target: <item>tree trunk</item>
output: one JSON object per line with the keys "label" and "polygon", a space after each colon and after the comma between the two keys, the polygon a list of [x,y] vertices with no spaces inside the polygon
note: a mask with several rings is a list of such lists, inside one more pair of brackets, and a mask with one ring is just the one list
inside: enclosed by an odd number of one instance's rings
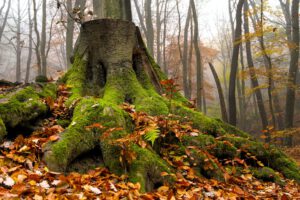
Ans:
{"label": "tree trunk", "polygon": [[17,11],[18,15],[17,20],[17,24],[16,41],[16,73],[16,82],[21,82],[21,47],[21,15],[20,4],[20,0],[18,0],[18,6]]}
{"label": "tree trunk", "polygon": [[203,68],[202,64],[201,51],[199,45],[199,38],[198,17],[194,0],[190,0],[190,3],[193,15],[194,25],[194,44],[196,60],[197,81],[196,90],[197,95],[196,96],[196,101],[197,107],[201,112],[202,110],[202,101],[203,79],[202,81],[203,73]]}
{"label": "tree trunk", "polygon": [[30,0],[28,0],[28,11],[29,27],[29,39],[28,37],[29,45],[27,63],[26,69],[25,82],[26,83],[28,83],[29,82],[30,72],[32,56],[32,47],[33,49],[32,45],[33,41],[32,43],[33,38],[32,37],[32,33],[33,25],[31,17],[31,5]]}
{"label": "tree trunk", "polygon": [[[293,0],[292,3],[292,35],[292,39],[293,45],[290,51],[291,51],[290,66],[288,76],[288,81],[286,99],[285,123],[285,127],[287,128],[291,128],[293,127],[294,119],[294,110],[295,106],[296,90],[297,78],[297,74],[299,63],[299,0]],[[290,137],[288,142],[288,146],[292,144],[292,137]]]}
{"label": "tree trunk", "polygon": [[228,105],[229,113],[229,123],[232,125],[236,125],[237,121],[236,116],[236,79],[238,67],[238,61],[240,44],[241,34],[242,28],[241,30],[242,22],[242,11],[244,0],[239,0],[237,7],[236,16],[236,27],[234,35],[234,46],[232,55],[231,66],[230,76],[229,91],[229,107]]}
{"label": "tree trunk", "polygon": [[145,21],[147,32],[144,34],[146,34],[147,42],[147,48],[148,48],[151,55],[154,55],[154,33],[152,17],[152,10],[151,6],[152,0],[149,0],[145,1]]}
{"label": "tree trunk", "polygon": [[38,76],[42,75],[41,61],[40,46],[40,34],[38,29],[37,16],[37,9],[36,0],[33,0],[34,20],[33,18],[34,25],[34,29],[36,37],[35,50],[37,62],[38,74]]}
{"label": "tree trunk", "polygon": [[182,61],[183,71],[182,75],[183,77],[183,84],[184,94],[186,98],[190,98],[191,94],[190,95],[191,90],[189,88],[189,84],[188,63],[188,38],[189,28],[191,20],[191,6],[189,6],[184,31],[184,41],[183,50]]}
{"label": "tree trunk", "polygon": [[41,69],[42,67],[41,75],[45,77],[47,76],[47,65],[46,48],[46,37],[47,15],[46,10],[47,12],[47,4],[46,0],[43,0],[42,5],[42,23],[41,40],[40,48],[41,62]]}
{"label": "tree trunk", "polygon": [[11,5],[11,0],[8,1],[8,5],[4,18],[3,17],[3,22],[0,28],[0,42],[1,42],[4,30],[6,26],[7,21],[9,12]]}
{"label": "tree trunk", "polygon": [[227,113],[225,100],[222,88],[221,83],[219,79],[218,75],[212,63],[209,62],[209,65],[215,80],[218,92],[220,104],[221,112],[222,116],[222,120],[227,123],[228,121],[228,117]]}
{"label": "tree trunk", "polygon": [[267,114],[265,109],[263,97],[261,91],[259,87],[259,84],[255,70],[254,65],[251,48],[251,42],[249,36],[249,27],[248,12],[249,8],[247,0],[244,5],[244,28],[246,40],[246,52],[248,65],[250,76],[250,77],[252,88],[255,92],[255,95],[258,108],[262,125],[262,130],[266,130],[268,125]]}

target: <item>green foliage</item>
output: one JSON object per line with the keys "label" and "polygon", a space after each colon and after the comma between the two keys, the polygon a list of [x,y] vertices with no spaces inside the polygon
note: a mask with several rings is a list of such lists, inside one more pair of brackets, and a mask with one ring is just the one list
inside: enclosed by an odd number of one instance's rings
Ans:
{"label": "green foliage", "polygon": [[160,130],[156,129],[152,129],[154,130],[150,130],[145,133],[144,138],[146,140],[150,142],[151,142],[152,146],[153,146],[156,139],[159,138],[160,132]]}

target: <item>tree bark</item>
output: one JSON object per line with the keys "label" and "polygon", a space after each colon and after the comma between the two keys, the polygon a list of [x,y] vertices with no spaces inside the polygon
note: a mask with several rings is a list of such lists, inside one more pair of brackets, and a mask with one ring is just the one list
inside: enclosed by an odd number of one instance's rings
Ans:
{"label": "tree bark", "polygon": [[146,31],[145,35],[146,33],[147,43],[147,48],[148,48],[151,55],[154,55],[154,33],[152,17],[152,10],[151,6],[152,0],[148,0],[146,1],[145,2],[145,21],[147,33]]}
{"label": "tree bark", "polygon": [[38,74],[39,76],[42,75],[41,62],[41,55],[39,49],[40,51],[40,34],[38,29],[37,18],[37,9],[36,0],[33,0],[34,16],[33,20],[34,24],[34,29],[36,37],[35,50],[37,62]]}
{"label": "tree bark", "polygon": [[0,42],[1,42],[4,30],[6,26],[9,12],[11,7],[11,0],[8,1],[8,6],[6,10],[2,25],[1,24],[0,31]]}
{"label": "tree bark", "polygon": [[198,17],[194,0],[190,0],[190,3],[193,15],[194,25],[194,44],[196,60],[197,81],[196,91],[196,101],[197,107],[201,112],[202,110],[202,106],[203,80],[202,81],[203,73],[203,68],[202,64],[201,51],[199,45],[199,32]]}
{"label": "tree bark", "polygon": [[249,8],[247,0],[244,5],[244,28],[246,44],[246,52],[248,65],[252,87],[252,88],[255,92],[255,95],[258,108],[262,125],[262,129],[266,131],[268,124],[267,114],[265,109],[263,97],[261,91],[259,87],[259,84],[255,70],[254,65],[251,48],[251,42],[249,36],[250,32],[249,31],[249,23],[248,16]]}
{"label": "tree bark", "polygon": [[242,28],[241,30],[242,22],[242,11],[244,0],[239,0],[237,7],[236,16],[236,25],[234,37],[234,44],[231,62],[230,80],[229,87],[229,101],[228,99],[229,107],[228,105],[229,113],[229,123],[232,125],[236,125],[237,121],[236,114],[236,79],[238,67],[239,50],[240,46],[241,34]]}
{"label": "tree bark", "polygon": [[20,4],[20,0],[18,0],[17,11],[17,24],[16,41],[16,74],[16,82],[20,83],[21,81],[21,48],[21,15]]}
{"label": "tree bark", "polygon": [[217,73],[212,63],[209,62],[209,65],[215,80],[218,92],[220,104],[221,112],[222,116],[222,120],[227,123],[228,122],[228,118],[226,106],[225,100],[222,87]]}
{"label": "tree bark", "polygon": [[41,69],[42,67],[41,75],[45,77],[47,76],[47,65],[46,48],[46,37],[47,15],[47,4],[46,0],[43,0],[42,5],[42,23],[41,40],[40,46],[41,64]]}
{"label": "tree bark", "polygon": [[182,72],[183,78],[183,84],[184,94],[186,98],[190,98],[191,94],[190,93],[191,91],[189,87],[189,83],[188,64],[188,42],[189,28],[191,20],[191,6],[189,6],[184,31],[184,36],[183,53],[182,58],[183,74]]}
{"label": "tree bark", "polygon": [[28,0],[28,11],[29,27],[29,35],[28,39],[29,43],[28,55],[26,68],[25,83],[28,83],[29,81],[31,65],[32,55],[32,49],[33,47],[32,42],[33,38],[32,37],[32,33],[33,25],[31,15],[31,5],[30,0]]}
{"label": "tree bark", "polygon": [[[291,11],[292,19],[292,42],[293,42],[291,50],[290,67],[289,66],[288,81],[286,99],[285,121],[285,127],[288,128],[292,128],[294,124],[294,113],[296,90],[295,90],[297,82],[297,74],[299,63],[299,0],[293,0],[292,3],[292,13]],[[290,146],[292,142],[292,138],[290,136],[288,143]]]}

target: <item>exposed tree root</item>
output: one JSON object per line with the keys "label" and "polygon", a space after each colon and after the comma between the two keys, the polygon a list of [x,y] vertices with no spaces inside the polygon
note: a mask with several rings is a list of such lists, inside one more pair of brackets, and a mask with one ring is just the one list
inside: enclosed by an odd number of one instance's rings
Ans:
{"label": "exposed tree root", "polygon": [[9,92],[5,92],[4,94],[0,95],[0,140],[1,142],[6,135],[6,128],[13,128],[20,125],[24,124],[36,119],[40,116],[47,113],[48,109],[46,104],[42,100],[42,98],[50,97],[55,98],[56,94],[55,89],[56,91],[56,86],[53,84],[49,84],[44,86],[34,85],[27,86],[18,88],[14,90],[10,90]]}
{"label": "exposed tree root", "polygon": [[[133,160],[121,164],[120,159],[122,155],[122,146],[114,144],[117,140],[132,133],[135,128],[131,117],[119,106],[125,102],[135,105],[136,111],[141,111],[153,116],[175,114],[179,116],[182,123],[189,121],[193,123],[193,127],[199,129],[202,133],[197,136],[184,136],[180,139],[169,140],[169,144],[175,145],[177,153],[189,155],[185,161],[195,168],[198,173],[208,177],[214,177],[222,180],[226,180],[227,169],[223,166],[229,159],[247,159],[246,155],[252,154],[256,158],[248,159],[246,164],[253,165],[258,177],[262,172],[258,170],[260,162],[281,172],[286,176],[300,181],[298,168],[295,163],[274,147],[266,147],[260,143],[253,141],[249,135],[219,120],[209,118],[198,112],[187,107],[188,102],[177,93],[171,104],[167,99],[161,96],[162,88],[159,82],[164,76],[147,52],[139,33],[132,22],[105,19],[85,23],[82,27],[73,60],[73,68],[65,75],[64,80],[71,89],[72,94],[66,104],[70,106],[76,103],[71,124],[67,128],[58,141],[48,143],[44,149],[44,160],[50,169],[56,171],[66,171],[72,161],[79,156],[90,151],[100,144],[100,149],[104,164],[108,169],[117,174],[127,173],[132,182],[141,182],[141,191],[149,191],[161,185],[164,181],[173,182],[169,176],[161,176],[161,172],[174,173],[174,167],[163,159],[162,147],[155,151],[150,148],[143,148],[135,144],[127,146],[135,155]],[[166,141],[162,140],[155,145],[164,147]],[[105,137],[108,131],[119,127],[123,128],[111,132]],[[276,158],[276,164],[269,161]]]}

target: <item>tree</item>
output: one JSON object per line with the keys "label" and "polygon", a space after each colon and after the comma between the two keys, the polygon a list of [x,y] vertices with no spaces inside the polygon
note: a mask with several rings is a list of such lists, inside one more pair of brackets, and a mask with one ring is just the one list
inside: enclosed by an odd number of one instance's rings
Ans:
{"label": "tree", "polygon": [[28,83],[29,81],[30,71],[32,56],[33,44],[32,46],[33,41],[31,40],[33,40],[32,35],[33,29],[33,25],[31,15],[31,5],[30,0],[28,0],[28,12],[29,28],[28,26],[29,30],[28,40],[29,42],[29,47],[28,47],[29,49],[27,63],[25,79],[25,83]]}
{"label": "tree", "polygon": [[263,96],[261,91],[259,88],[259,84],[255,70],[254,65],[252,54],[251,46],[251,42],[249,36],[250,33],[249,28],[249,21],[248,17],[249,13],[249,8],[248,1],[245,1],[244,6],[244,29],[246,40],[246,51],[248,66],[250,74],[250,78],[252,86],[252,87],[255,91],[255,95],[261,120],[263,130],[267,130],[268,122],[267,115],[264,104]]}
{"label": "tree", "polygon": [[[235,158],[243,155],[239,150],[243,144],[243,151],[248,152],[267,165],[283,173],[300,181],[299,167],[279,150],[271,146],[266,147],[261,143],[256,142],[247,134],[219,120],[206,117],[201,113],[190,108],[190,103],[178,93],[173,81],[166,78],[147,50],[138,28],[130,20],[120,20],[114,13],[106,12],[105,18],[82,23],[79,37],[76,43],[72,59],[73,66],[61,80],[66,85],[60,85],[59,88],[70,88],[69,97],[65,98],[64,107],[71,116],[70,123],[57,139],[51,140],[43,146],[44,157],[48,170],[65,172],[73,160],[81,155],[97,148],[101,151],[103,163],[110,171],[120,175],[125,173],[130,181],[140,182],[142,192],[151,190],[166,182],[172,184],[176,181],[173,177],[176,168],[163,159],[162,145],[174,146],[177,152],[184,155],[180,167],[184,169],[187,162],[194,170],[209,178],[213,177],[222,180],[227,180],[228,175],[219,164],[227,158]],[[30,85],[10,94],[13,96],[0,103],[0,134],[1,140],[6,135],[6,127],[15,127],[26,122],[37,119],[39,115],[47,113],[46,101],[53,106],[52,98],[59,91],[54,83]],[[125,8],[116,6],[114,12],[127,12]],[[216,151],[208,152],[208,146],[216,146]],[[180,136],[182,128],[189,133]],[[119,0],[109,1],[114,4]]]}
{"label": "tree", "polygon": [[229,88],[229,98],[228,102],[229,106],[228,105],[229,113],[229,123],[235,126],[237,122],[236,117],[236,79],[238,68],[238,63],[240,44],[242,28],[242,12],[244,1],[245,0],[239,0],[237,5],[236,16],[236,26],[234,34],[234,41],[232,57],[231,62],[231,66]]}
{"label": "tree", "polygon": [[[3,33],[5,29],[7,23],[8,15],[10,10],[11,4],[11,0],[8,0],[8,4],[5,14],[3,21],[2,25],[1,23],[0,32],[0,42],[2,39]],[[6,0],[3,2],[3,5],[0,10],[0,14],[2,14],[2,12],[6,4]]]}
{"label": "tree", "polygon": [[288,81],[286,99],[285,121],[285,127],[288,128],[293,128],[294,118],[295,96],[296,94],[295,89],[297,77],[297,73],[299,64],[299,0],[293,0],[292,3],[292,9],[291,13],[292,19],[292,40],[293,44],[291,49],[290,50],[291,54],[289,71],[288,76]]}
{"label": "tree", "polygon": [[219,79],[218,75],[212,63],[209,62],[209,64],[210,68],[215,80],[217,87],[219,96],[220,104],[221,109],[222,119],[224,122],[228,122],[228,118],[226,106],[225,100],[223,92],[221,85],[221,83]]}
{"label": "tree", "polygon": [[197,84],[197,107],[200,111],[202,111],[203,85],[203,68],[202,64],[201,53],[198,40],[199,38],[198,17],[194,0],[190,0],[190,3],[192,11],[194,23],[194,39],[193,39],[195,51],[196,58]]}

